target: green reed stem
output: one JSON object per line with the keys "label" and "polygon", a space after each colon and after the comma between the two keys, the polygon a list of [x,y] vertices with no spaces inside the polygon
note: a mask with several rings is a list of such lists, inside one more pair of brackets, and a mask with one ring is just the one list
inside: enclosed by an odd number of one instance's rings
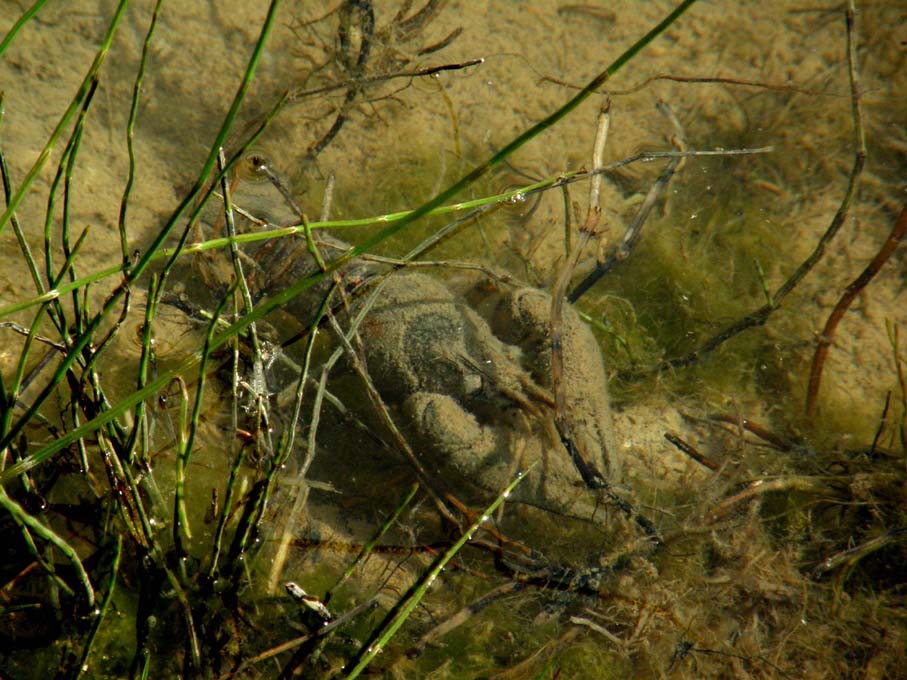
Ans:
{"label": "green reed stem", "polygon": [[[44,314],[48,308],[48,304],[43,304],[33,318],[29,331],[20,353],[18,365],[9,390],[9,401],[11,405],[18,401],[20,391],[25,374],[31,349],[37,336]],[[60,272],[51,280],[51,285],[61,280],[75,259],[86,239],[89,229],[86,227],[69,254]],[[4,415],[3,428],[8,428],[11,421],[13,411],[11,407]]]}
{"label": "green reed stem", "polygon": [[[153,324],[157,309],[156,299],[159,280],[157,276],[152,275],[147,293],[144,320],[142,328],[141,347],[136,380],[137,389],[142,389],[147,380],[149,366],[153,364],[155,357],[152,345]],[[136,406],[133,413],[133,428],[124,445],[123,458],[129,464],[133,463],[135,449],[140,435],[147,432],[146,409],[145,404],[141,403]],[[143,445],[142,451],[147,454],[147,447]]]}
{"label": "green reed stem", "polygon": [[57,574],[53,562],[46,560],[37,546],[27,526],[19,522],[19,527],[23,541],[28,551],[45,572],[46,576],[50,579],[50,587],[48,590],[48,599],[53,606],[58,609],[60,604],[57,589],[61,589],[71,597],[75,597],[75,593],[71,587]]}
{"label": "green reed stem", "polygon": [[[184,499],[185,479],[185,470],[187,462],[186,453],[189,427],[188,418],[189,395],[185,382],[181,377],[177,377],[175,382],[179,385],[180,395],[180,406],[178,438],[178,448],[176,458],[173,523],[172,533],[175,549],[181,565],[186,552],[183,538],[191,539],[191,530],[188,522]],[[185,580],[185,573],[181,573],[181,577]]]}
{"label": "green reed stem", "polygon": [[[228,177],[226,170],[226,161],[224,156],[223,147],[218,151],[218,164],[221,174],[221,187],[223,199],[224,217],[227,225],[230,242],[230,254],[235,277],[244,305],[246,314],[254,308],[250,290],[241,261],[239,249],[236,243],[236,227]],[[259,341],[255,324],[249,326],[249,337],[253,354],[253,361],[256,372],[262,365],[261,343]]]}
{"label": "green reed stem", "polygon": [[76,552],[66,541],[28,512],[14,500],[7,495],[4,489],[0,486],[0,504],[12,517],[16,522],[23,525],[40,538],[56,547],[69,561],[84,591],[87,606],[91,609],[95,604],[95,594],[87,573]]}
{"label": "green reed stem", "polygon": [[110,440],[103,436],[98,438],[98,442],[103,454],[102,460],[105,466],[108,478],[112,480],[112,487],[124,492],[118,495],[115,505],[135,545],[153,551],[157,549],[155,533],[144,506],[145,498],[138,488],[129,466],[125,464],[116,453]]}
{"label": "green reed stem", "polygon": [[[88,94],[107,55],[117,28],[130,0],[121,0],[109,24],[101,45],[77,93],[64,113],[32,167],[8,204],[0,219],[0,235],[5,227],[43,168],[60,138]],[[7,41],[11,39],[9,34],[0,47],[0,55],[7,45]],[[22,27],[17,23],[12,32]]]}
{"label": "green reed stem", "polygon": [[[224,143],[252,81],[257,66],[263,53],[264,45],[272,27],[280,0],[272,0],[259,36],[241,83],[201,172],[194,185],[140,259],[124,273],[124,282],[108,297],[103,306],[77,339],[48,383],[21,417],[9,429],[0,440],[0,451],[5,449],[37,412],[75,361],[92,341],[95,332],[135,279],[140,276],[152,260],[154,252],[159,249],[174,227],[201,193],[209,178],[216,161],[218,151]],[[46,160],[39,159],[26,181],[14,197],[0,223],[0,231],[21,200],[25,190],[34,180]],[[59,134],[52,138],[45,149],[48,155]],[[203,209],[200,204],[195,211],[196,216]],[[198,354],[193,354],[193,363],[199,359]],[[119,21],[119,12],[114,22]],[[122,0],[121,7],[128,1]],[[155,389],[160,386],[155,382]]]}
{"label": "green reed stem", "polygon": [[[60,273],[67,272],[71,281],[76,280],[75,261],[70,255],[70,237],[72,182],[75,163],[80,147],[88,110],[94,98],[98,82],[94,80],[76,121],[65,162],[63,204],[61,235],[61,249],[69,265]],[[77,291],[72,292],[74,328],[73,333],[78,334],[82,332],[83,314]]]}
{"label": "green reed stem", "polygon": [[224,308],[236,289],[236,282],[234,282],[223,297],[217,307],[209,325],[199,364],[198,377],[191,419],[187,418],[188,395],[184,382],[180,379],[180,384],[183,394],[181,405],[180,428],[180,440],[176,460],[176,487],[174,503],[174,541],[181,555],[185,554],[182,543],[182,538],[191,539],[191,533],[186,514],[184,500],[185,474],[196,437],[206,383],[207,367],[211,344],[217,325]]}
{"label": "green reed stem", "polygon": [[[40,293],[44,292],[43,284],[36,262],[16,216],[12,214],[10,218],[18,244],[28,267],[37,291]],[[9,171],[5,155],[0,148],[0,175],[3,187],[5,200],[8,204],[12,195],[12,190],[9,175]],[[4,101],[4,95],[0,91],[0,123],[2,123],[5,114]]]}
{"label": "green reed stem", "polygon": [[[127,225],[127,214],[130,197],[135,177],[134,128],[138,113],[139,101],[151,43],[164,0],[157,0],[144,40],[137,73],[133,86],[133,92],[126,129],[126,142],[129,164],[127,179],[122,196],[118,221],[118,230],[120,238],[122,262],[121,272],[127,271],[130,261]],[[149,361],[153,359],[153,351],[151,347],[151,336],[152,324],[157,308],[155,278],[152,278],[146,303],[146,310],[142,338],[141,352],[137,377],[137,385],[140,390],[147,378]],[[145,429],[145,404],[138,404],[134,411],[133,428],[124,446],[124,459],[128,462],[132,461],[138,438]],[[80,282],[72,281],[76,287],[83,287]]]}
{"label": "green reed stem", "polygon": [[98,632],[110,607],[115,591],[116,582],[118,577],[120,561],[122,556],[122,535],[118,534],[115,536],[114,553],[110,570],[110,575],[105,595],[85,641],[82,655],[75,673],[76,680],[90,669],[89,660],[92,648]]}
{"label": "green reed stem", "polygon": [[23,13],[0,43],[0,58],[28,21],[32,19],[48,0],[36,0],[30,8]]}
{"label": "green reed stem", "polygon": [[489,520],[518,484],[536,464],[532,464],[526,471],[519,474],[504,490],[483,513],[445,553],[441,554],[429,570],[427,570],[400,603],[389,613],[389,617],[381,625],[377,634],[361,648],[357,662],[346,677],[349,680],[353,680],[358,677],[378,654],[382,651],[419,604],[434,582],[446,566],[459,552],[485,522]]}
{"label": "green reed stem", "polygon": [[[231,451],[233,455],[233,462],[225,488],[225,496],[221,504],[217,525],[212,543],[211,557],[208,575],[209,580],[213,582],[217,575],[227,521],[232,514],[233,500],[237,490],[237,482],[245,457],[245,446],[241,444],[237,447],[237,438],[231,438]],[[232,351],[231,408],[231,431],[237,432],[239,425],[238,409],[239,405],[239,393],[241,376],[240,369],[240,351],[238,339],[234,338],[232,342]],[[234,317],[238,316],[239,310],[239,304],[234,297]]]}
{"label": "green reed stem", "polygon": [[221,505],[217,525],[212,543],[211,561],[207,576],[213,581],[218,576],[218,568],[223,546],[223,540],[226,530],[226,525],[233,508],[233,500],[237,491],[237,481],[245,459],[244,448],[240,447],[234,459],[226,485],[225,495]]}
{"label": "green reed stem", "polygon": [[157,0],[152,15],[144,40],[138,68],[133,87],[133,92],[128,120],[126,128],[126,144],[129,162],[127,177],[121,202],[118,223],[118,230],[120,236],[123,272],[127,270],[130,262],[130,257],[126,224],[129,201],[135,177],[134,129],[138,111],[140,94],[144,77],[152,38],[155,31],[163,0]]}
{"label": "green reed stem", "polygon": [[[323,299],[310,325],[303,366],[298,379],[294,397],[294,404],[287,435],[282,443],[281,451],[286,451],[286,456],[292,451],[295,440],[295,432],[299,422],[303,400],[305,386],[308,380],[316,341],[321,323],[329,308],[331,296],[329,292]],[[312,428],[317,431],[317,422],[314,426],[310,423],[310,440]],[[313,409],[313,419],[319,415],[317,409]],[[326,375],[330,368],[326,366],[322,371]]]}
{"label": "green reed stem", "polygon": [[[66,143],[48,192],[47,206],[45,211],[44,240],[45,274],[48,284],[52,289],[62,282],[63,276],[57,276],[54,270],[53,257],[53,228],[57,195],[62,182],[64,186],[63,233],[61,240],[63,244],[64,256],[68,246],[69,192],[73,162],[79,146],[88,110],[96,92],[98,82],[95,78],[91,83],[87,94],[80,109],[73,132]],[[75,325],[67,321],[65,311],[60,303],[54,302],[49,313],[59,332],[62,340],[66,342],[70,332],[70,326]],[[79,322],[79,303],[76,289],[73,289],[73,299],[75,324]],[[38,283],[38,293],[44,292],[44,285]]]}

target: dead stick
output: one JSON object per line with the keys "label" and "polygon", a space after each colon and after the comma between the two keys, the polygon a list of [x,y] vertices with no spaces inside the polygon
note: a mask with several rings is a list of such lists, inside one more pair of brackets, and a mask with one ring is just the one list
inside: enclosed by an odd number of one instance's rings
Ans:
{"label": "dead stick", "polygon": [[823,476],[794,475],[796,476],[783,477],[772,480],[758,479],[747,485],[743,490],[724,500],[706,513],[706,523],[712,523],[725,517],[737,505],[746,500],[770,493],[784,493],[788,494],[793,491],[823,495],[834,494],[833,490],[826,482],[834,478]]}
{"label": "dead stick", "polygon": [[[650,77],[637,84],[625,89],[609,89],[601,91],[610,96],[617,96],[633,94],[642,90],[652,83],[662,80],[688,84],[719,84],[749,87],[781,92],[801,94],[820,97],[839,97],[844,95],[834,93],[808,89],[784,83],[775,83],[720,76],[681,76],[665,73]],[[575,90],[581,89],[581,87],[550,76],[545,76],[540,80]]]}
{"label": "dead stick", "polygon": [[[582,252],[591,239],[599,235],[598,226],[601,214],[600,199],[601,175],[594,174],[590,189],[590,196],[587,216],[577,239],[552,291],[548,330],[551,341],[551,377],[555,406],[555,423],[560,436],[585,482],[592,485],[590,474],[594,472],[595,482],[605,484],[602,474],[592,466],[587,452],[579,450],[567,414],[567,402],[566,387],[563,379],[564,363],[562,340],[562,325],[563,307],[569,282]],[[610,100],[600,110],[597,132],[593,150],[593,172],[603,165],[603,157],[610,121]]]}
{"label": "dead stick", "polygon": [[753,434],[777,449],[785,452],[793,450],[796,444],[767,429],[767,428],[747,418],[741,418],[727,414],[716,413],[708,416],[708,420],[718,423],[727,423],[737,428],[741,428]]}
{"label": "dead stick", "polygon": [[807,392],[806,411],[807,418],[812,420],[815,415],[818,395],[824,364],[838,325],[855,298],[871,281],[881,269],[904,238],[907,227],[907,204],[906,202],[891,232],[876,255],[859,276],[848,285],[826,322],[824,329],[819,337],[812,363]]}
{"label": "dead stick", "polygon": [[677,435],[670,432],[665,432],[663,436],[667,441],[673,445],[683,453],[691,458],[695,461],[713,471],[720,471],[720,466],[702,454],[694,447],[690,444],[682,439]]}
{"label": "dead stick", "polygon": [[[574,303],[612,269],[618,264],[626,259],[639,240],[643,226],[656,202],[660,199],[671,179],[684,161],[686,149],[684,140],[685,134],[682,125],[665,101],[659,101],[657,105],[660,112],[670,120],[675,129],[675,134],[671,140],[681,155],[674,156],[656,181],[651,187],[644,200],[626,231],[620,244],[612,248],[608,254],[596,266],[567,296],[569,302]],[[593,168],[593,182],[601,177],[597,168]],[[597,190],[593,184],[595,195],[597,204]]]}

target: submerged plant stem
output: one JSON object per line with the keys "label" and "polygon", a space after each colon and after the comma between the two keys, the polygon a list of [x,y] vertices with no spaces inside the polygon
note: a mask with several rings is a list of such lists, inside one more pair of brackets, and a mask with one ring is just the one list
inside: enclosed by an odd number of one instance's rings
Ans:
{"label": "submerged plant stem", "polygon": [[[130,0],[120,0],[112,18],[107,27],[107,31],[99,49],[77,93],[64,113],[35,162],[16,192],[8,203],[6,209],[0,217],[0,235],[39,175],[60,138],[90,91],[109,50],[120,21]],[[12,38],[21,26],[21,19],[0,46],[0,54],[5,50]],[[34,13],[30,10],[22,18],[26,20]]]}
{"label": "submerged plant stem", "polygon": [[396,606],[371,642],[364,644],[356,663],[346,676],[347,680],[353,680],[361,675],[374,658],[380,653],[419,604],[431,586],[446,566],[472,538],[475,533],[495,512],[532,468],[534,463],[524,472],[517,476],[493,502],[445,553],[441,554],[433,565],[420,579],[405,598]]}
{"label": "submerged plant stem", "polygon": [[854,281],[848,285],[829,317],[819,338],[812,362],[807,392],[806,411],[807,418],[812,420],[815,415],[823,368],[838,325],[854,300],[879,272],[903,240],[907,231],[907,202],[903,208],[885,242],[872,260]]}
{"label": "submerged plant stem", "polygon": [[[85,328],[81,336],[76,340],[52,378],[26,411],[7,431],[3,432],[0,441],[0,451],[6,448],[37,412],[72,365],[94,338],[94,333],[129,288],[129,284],[141,275],[153,259],[154,255],[190,206],[201,193],[215,165],[218,151],[223,144],[232,127],[252,80],[264,50],[264,46],[276,17],[279,0],[272,0],[258,40],[254,47],[243,78],[196,183],[155,238],[144,254],[126,274],[124,282],[108,297],[102,308]],[[123,0],[110,26],[102,49],[97,56],[89,78],[76,98],[18,191],[13,197],[0,221],[0,233],[45,163],[57,139],[77,107],[82,101],[113,37],[113,33],[127,2]],[[159,389],[176,374],[166,375],[167,381],[161,384],[154,383],[155,390]],[[4,474],[0,484],[8,478]],[[109,414],[110,409],[101,416]]]}
{"label": "submerged plant stem", "polygon": [[87,606],[92,610],[95,605],[95,594],[89,577],[76,551],[61,537],[29,513],[20,505],[6,494],[5,490],[0,486],[0,506],[13,517],[16,522],[25,526],[39,537],[53,545],[69,560],[84,591]]}

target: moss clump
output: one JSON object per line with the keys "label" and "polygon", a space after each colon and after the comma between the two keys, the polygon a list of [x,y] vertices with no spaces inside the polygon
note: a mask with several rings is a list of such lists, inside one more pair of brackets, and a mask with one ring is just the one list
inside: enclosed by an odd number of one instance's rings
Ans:
{"label": "moss clump", "polygon": [[[603,282],[599,291],[581,302],[592,318],[608,331],[601,336],[612,364],[621,374],[640,374],[666,360],[686,356],[729,325],[764,305],[785,276],[798,264],[791,255],[780,217],[772,216],[768,206],[751,197],[730,190],[727,162],[714,160],[701,162],[695,187],[676,187],[669,215],[645,227],[643,238],[628,260]],[[671,387],[685,391],[699,389],[704,384],[724,392],[752,386],[768,373],[757,369],[779,348],[765,332],[745,332],[720,347],[713,356],[702,358],[689,370],[676,373]],[[779,312],[770,320],[774,328],[782,327],[784,333],[798,333],[797,322]],[[626,382],[618,390],[633,388]]]}

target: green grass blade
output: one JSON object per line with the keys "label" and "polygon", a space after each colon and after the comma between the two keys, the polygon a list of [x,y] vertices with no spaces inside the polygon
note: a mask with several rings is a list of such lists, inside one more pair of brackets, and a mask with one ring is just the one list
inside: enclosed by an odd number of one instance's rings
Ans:
{"label": "green grass blade", "polygon": [[184,381],[180,380],[180,385],[182,390],[179,441],[176,459],[176,475],[173,524],[174,542],[181,557],[186,554],[183,545],[183,539],[192,539],[184,502],[185,476],[198,428],[206,383],[207,363],[210,352],[210,344],[224,308],[236,289],[237,283],[234,281],[219,303],[210,322],[199,365],[195,396],[191,418],[187,414],[189,397]]}
{"label": "green grass blade", "polygon": [[154,258],[155,254],[161,247],[173,228],[199,196],[207,183],[216,164],[220,149],[225,145],[227,137],[233,125],[252,82],[259,62],[263,54],[265,44],[273,26],[280,0],[272,0],[258,39],[254,48],[242,80],[198,177],[194,185],[140,259],[129,271],[129,279],[133,280],[139,276]]}
{"label": "green grass blade", "polygon": [[75,550],[61,537],[28,512],[14,500],[7,495],[5,490],[0,487],[0,506],[13,517],[15,521],[25,526],[37,536],[56,547],[68,560],[74,571],[84,591],[86,604],[91,610],[95,605],[95,594],[89,576]]}
{"label": "green grass blade", "polygon": [[[11,217],[11,221],[18,244],[37,290],[40,294],[44,292],[43,284],[33,254],[14,213]],[[9,169],[2,148],[0,148],[0,176],[5,200],[8,204],[12,195],[12,189],[9,177]],[[5,115],[4,96],[0,91],[0,125]]]}
{"label": "green grass blade", "polygon": [[133,93],[126,130],[126,143],[129,162],[129,168],[119,211],[118,228],[120,237],[124,271],[129,265],[129,249],[126,225],[129,200],[134,182],[136,165],[134,143],[134,129],[139,107],[139,99],[147,63],[151,41],[155,31],[163,0],[157,0],[143,44],[139,65],[133,87]]}
{"label": "green grass blade", "polygon": [[115,593],[121,558],[123,541],[122,535],[116,535],[114,545],[114,553],[110,569],[110,576],[105,595],[97,614],[92,622],[91,628],[85,641],[81,659],[74,675],[77,678],[81,677],[90,669],[89,660],[94,642],[108,612]]}
{"label": "green grass blade", "polygon": [[[129,284],[141,274],[151,261],[155,252],[159,248],[177,223],[202,191],[216,162],[218,151],[224,143],[252,81],[257,66],[262,56],[265,43],[275,20],[279,0],[272,0],[257,43],[254,48],[242,81],[210,152],[207,160],[195,184],[141,258],[127,273],[124,281],[106,300],[102,309],[85,328],[82,334],[76,341],[49,382],[26,411],[0,440],[0,451],[6,448],[37,412],[72,365],[92,341],[95,333],[101,324],[128,289]],[[4,216],[5,221],[19,203],[11,203]],[[16,195],[21,202],[23,191],[33,180],[32,176],[31,181],[27,181]],[[40,168],[37,162],[33,169],[35,176]],[[107,412],[100,417],[107,418]],[[1,231],[4,222],[0,222]],[[112,422],[109,417],[105,422]]]}
{"label": "green grass blade", "polygon": [[[113,17],[107,27],[107,31],[100,47],[77,93],[64,113],[32,167],[8,204],[6,209],[0,217],[0,235],[5,227],[47,162],[51,153],[65,130],[81,106],[83,101],[88,94],[106,57],[121,19],[130,0],[121,0]],[[3,50],[7,42],[4,41]]]}
{"label": "green grass blade", "polygon": [[382,627],[381,631],[373,641],[364,645],[357,663],[346,676],[348,680],[352,680],[360,675],[371,662],[384,648],[419,604],[431,586],[444,568],[468,542],[483,523],[487,521],[509,496],[514,488],[534,466],[534,464],[525,471],[519,474],[481,515],[446,552],[442,554],[411,590]]}
{"label": "green grass blade", "polygon": [[16,22],[4,38],[0,45],[0,58],[4,54],[6,50],[26,23],[33,18],[48,0],[36,0],[36,2],[27,10],[22,15]]}

